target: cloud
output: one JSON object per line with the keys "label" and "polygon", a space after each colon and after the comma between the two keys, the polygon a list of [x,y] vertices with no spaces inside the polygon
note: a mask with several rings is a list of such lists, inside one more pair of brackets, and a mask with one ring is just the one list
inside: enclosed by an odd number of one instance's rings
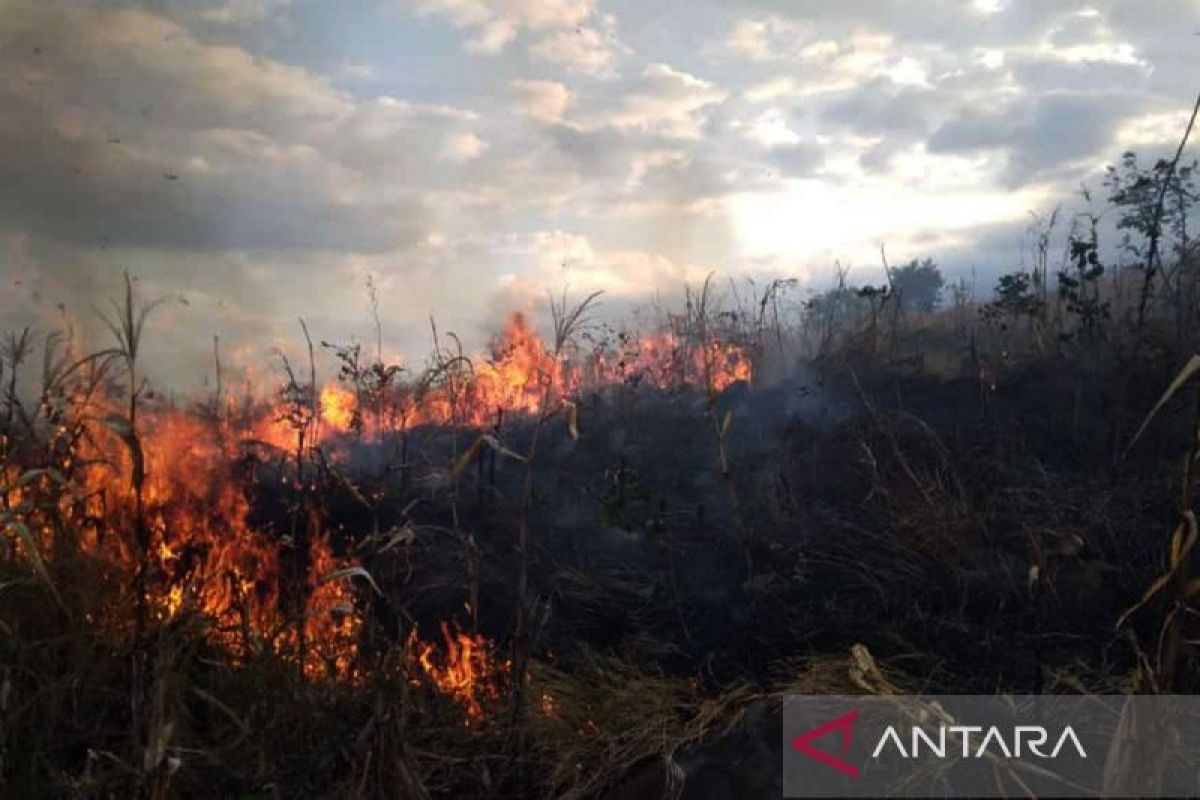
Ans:
{"label": "cloud", "polygon": [[88,109],[108,122],[133,126],[133,120],[183,130],[204,127],[234,127],[250,124],[285,138],[306,123],[338,117],[352,107],[347,98],[304,69],[261,58],[237,47],[205,44],[176,22],[138,10],[102,10],[62,3],[37,4],[17,0],[19,12],[0,17],[0,33],[6,41],[4,90],[27,104],[51,108]]}
{"label": "cloud", "polygon": [[966,254],[977,240],[990,264],[1016,252],[1007,231],[1028,212],[1067,195],[1128,146],[1156,154],[1177,140],[1191,91],[1195,40],[1184,24],[1195,1],[1067,0],[1006,0],[998,10],[956,0],[860,0],[801,4],[771,0],[698,2],[676,17],[651,4],[564,0],[389,0],[392,10],[266,0],[211,0],[202,4],[12,0],[14,13],[0,15],[0,147],[11,156],[0,163],[0,268],[22,280],[20,297],[0,298],[0,311],[21,313],[39,297],[107,295],[129,267],[149,292],[187,291],[192,305],[172,305],[172,322],[191,313],[198,329],[265,342],[293,336],[295,313],[305,313],[325,336],[349,336],[363,311],[362,282],[373,274],[396,325],[388,335],[397,347],[424,347],[425,326],[402,323],[434,313],[444,324],[483,338],[499,303],[542,297],[545,287],[605,288],[615,297],[644,296],[713,269],[768,268],[799,274],[834,257],[875,257],[879,238],[912,255]]}
{"label": "cloud", "polygon": [[886,30],[897,38],[913,42],[947,42],[987,39],[1002,32],[1009,39],[1022,37],[1045,18],[1048,9],[1063,5],[1057,0],[1015,0],[1005,3],[1004,14],[994,14],[987,7],[958,0],[842,0],[838,2],[800,4],[786,0],[731,0],[730,7],[744,10],[745,18],[766,23],[766,39],[788,44],[788,33],[795,31],[819,30],[822,38],[838,42],[859,29]]}
{"label": "cloud", "polygon": [[824,149],[814,142],[799,142],[792,144],[778,145],[771,148],[767,154],[768,161],[785,177],[790,178],[809,177],[813,176],[824,161]]}
{"label": "cloud", "polygon": [[761,112],[747,124],[738,121],[734,126],[744,132],[746,138],[764,147],[777,147],[783,145],[793,145],[800,141],[800,136],[791,128],[785,112],[779,108],[770,108]]}
{"label": "cloud", "polygon": [[1160,27],[1134,13],[1137,4],[1122,0],[1092,2],[1012,0],[991,7],[939,0],[862,0],[806,6],[802,14],[794,4],[764,0],[742,0],[732,5],[743,12],[713,52],[717,58],[753,65],[752,78],[737,97],[744,102],[767,107],[764,114],[792,107],[785,129],[776,125],[773,133],[820,138],[836,162],[822,174],[850,179],[855,173],[836,165],[837,153],[851,153],[860,172],[906,180],[899,164],[987,164],[987,171],[967,170],[982,181],[1010,188],[1051,181],[1070,194],[1078,180],[1095,175],[1098,165],[1117,156],[1121,139],[1139,139],[1124,133],[1133,120],[1171,109],[1169,98],[1188,95],[1178,80],[1185,61],[1181,36],[1167,35],[1167,17],[1186,18],[1185,2],[1170,1],[1170,13],[1153,13]]}
{"label": "cloud", "polygon": [[355,102],[304,70],[252,56],[236,47],[203,44],[179,24],[138,11],[29,7],[26,14],[5,15],[5,47],[0,55],[0,101],[6,108],[7,123],[0,131],[0,147],[22,156],[0,165],[0,204],[7,227],[18,226],[46,236],[99,245],[110,242],[199,249],[337,247],[372,249],[401,246],[413,239],[424,215],[418,195],[380,196],[372,192],[367,175],[326,156],[323,145],[328,133],[355,115]]}
{"label": "cloud", "polygon": [[504,19],[492,19],[480,27],[477,34],[466,42],[465,47],[468,52],[484,55],[496,55],[503,51],[507,45],[516,38],[518,30],[514,24]]}
{"label": "cloud", "polygon": [[747,99],[758,102],[773,101],[783,97],[816,97],[859,88],[865,81],[886,79],[898,85],[927,85],[930,73],[935,72],[940,62],[949,60],[940,48],[923,45],[901,46],[891,33],[859,27],[838,38],[827,38],[827,30],[805,35],[797,27],[796,39],[791,35],[762,39],[756,43],[744,42],[745,51],[734,51],[738,56],[782,72],[746,88]]}
{"label": "cloud", "polygon": [[616,74],[616,64],[620,56],[631,52],[622,43],[617,34],[616,18],[611,15],[602,15],[597,26],[581,25],[571,30],[562,31],[551,35],[530,46],[529,53],[533,59],[565,67],[566,71],[597,77],[610,77]]}
{"label": "cloud", "polygon": [[1058,175],[1060,179],[1079,177],[1080,172],[1095,171],[1099,161],[1115,157],[1110,151],[1120,124],[1140,104],[1137,97],[1120,94],[1103,94],[1054,93],[1040,97],[1028,108],[1021,107],[966,114],[953,119],[934,132],[929,141],[929,151],[936,153],[960,153],[998,148],[1007,154],[1008,164],[1003,177],[1008,186],[1018,186]]}
{"label": "cloud", "polygon": [[518,80],[512,82],[513,99],[522,112],[538,122],[547,123],[561,122],[572,98],[572,93],[566,86],[558,82],[543,80]]}
{"label": "cloud", "polygon": [[618,59],[629,52],[618,36],[616,16],[596,13],[594,0],[434,0],[404,0],[400,5],[410,7],[418,14],[440,16],[456,27],[470,32],[463,48],[476,55],[498,56],[524,33],[530,40],[527,50],[532,59],[562,67],[569,72],[596,77],[612,77]]}
{"label": "cloud", "polygon": [[504,20],[515,27],[538,31],[572,27],[583,23],[593,12],[595,0],[415,0],[413,4],[418,13],[443,15],[460,27],[481,27],[495,20]]}
{"label": "cloud", "polygon": [[698,138],[705,122],[705,109],[722,102],[729,96],[729,92],[712,83],[663,63],[653,63],[644,68],[638,80],[612,102],[590,112],[583,113],[576,118],[584,127],[605,126],[620,130],[654,133],[676,138]]}
{"label": "cloud", "polygon": [[501,259],[510,268],[499,276],[495,302],[500,309],[533,309],[544,302],[546,287],[565,285],[587,287],[586,291],[604,291],[604,305],[628,307],[635,302],[649,300],[646,286],[678,286],[702,281],[710,269],[704,265],[681,263],[657,253],[634,250],[600,250],[587,236],[557,229],[510,236],[492,245],[491,249],[502,254]]}
{"label": "cloud", "polygon": [[1016,55],[1009,58],[1009,68],[1012,76],[1019,85],[1031,87],[1052,87],[1060,91],[1088,92],[1101,87],[1106,91],[1119,90],[1135,91],[1145,87],[1149,71],[1141,64],[1109,61],[1069,61],[1059,58],[1034,55],[1024,56]]}
{"label": "cloud", "polygon": [[447,141],[442,152],[443,157],[449,160],[463,162],[478,158],[488,147],[487,143],[471,132],[452,135]]}
{"label": "cloud", "polygon": [[946,100],[945,95],[931,88],[899,84],[889,78],[877,77],[866,81],[831,100],[822,113],[823,120],[862,134],[905,138],[924,134],[935,122]]}
{"label": "cloud", "polygon": [[198,13],[199,18],[206,22],[221,26],[239,26],[260,23],[270,18],[291,4],[292,0],[224,0],[220,4],[203,10]]}
{"label": "cloud", "polygon": [[745,18],[738,20],[723,42],[723,49],[729,53],[747,60],[762,62],[787,59],[799,59],[818,56],[837,45],[832,42],[811,41],[812,29],[800,22],[773,15],[760,18]]}

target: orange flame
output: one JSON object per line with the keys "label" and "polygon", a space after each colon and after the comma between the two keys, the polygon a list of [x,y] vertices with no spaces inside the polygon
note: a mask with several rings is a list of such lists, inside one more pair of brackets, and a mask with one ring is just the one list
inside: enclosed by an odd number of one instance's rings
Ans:
{"label": "orange flame", "polygon": [[[355,432],[358,392],[333,381],[309,398],[308,410],[290,416],[284,403],[269,405],[223,401],[215,414],[202,415],[172,406],[142,403],[135,437],[98,423],[79,449],[62,455],[62,470],[77,464],[83,486],[61,509],[82,532],[82,547],[133,574],[144,560],[148,566],[147,605],[160,620],[195,611],[211,620],[214,639],[235,657],[267,649],[296,661],[308,676],[355,677],[360,616],[346,581],[321,579],[355,562],[337,557],[323,527],[312,478],[295,465],[305,448],[332,449],[340,437]],[[745,348],[712,340],[701,346],[674,332],[622,337],[617,348],[555,356],[521,314],[515,314],[493,344],[488,358],[474,360],[474,370],[424,390],[400,386],[395,403],[402,405],[404,424],[492,424],[498,412],[536,414],[587,389],[614,383],[642,382],[665,389],[691,385],[713,392],[751,376],[752,361]],[[462,703],[469,720],[481,717],[487,700],[497,698],[503,670],[488,639],[442,624],[442,644],[417,642],[416,661],[438,690]],[[234,468],[248,440],[270,444],[289,456],[277,475],[295,510],[280,532],[253,526],[248,492],[253,473],[241,477]],[[151,546],[143,555],[132,532],[137,530],[134,473],[142,472],[142,525]],[[9,489],[9,508],[20,504],[22,488]],[[553,697],[542,697],[544,713],[553,713]],[[373,423],[363,435],[379,435],[381,426]],[[46,540],[56,535],[47,527],[39,529]],[[111,415],[120,418],[123,410],[114,402]]]}
{"label": "orange flame", "polygon": [[[502,333],[492,344],[489,358],[475,360],[473,372],[462,385],[441,388],[426,395],[410,421],[416,424],[444,424],[452,422],[481,426],[493,424],[497,412],[533,414],[541,411],[546,403],[568,398],[590,388],[623,383],[644,384],[667,390],[690,385],[718,393],[736,381],[752,379],[753,361],[747,348],[710,339],[706,345],[692,343],[670,331],[639,336],[623,335],[615,352],[599,348],[591,354],[570,353],[557,359],[520,312],[510,316]],[[352,395],[346,399],[353,409]]]}
{"label": "orange flame", "polygon": [[492,345],[492,357],[478,366],[470,391],[474,405],[486,413],[501,409],[506,411],[530,413],[538,411],[545,391],[563,392],[568,389],[571,381],[531,328],[523,314],[516,313],[509,319],[502,336]]}
{"label": "orange flame", "polygon": [[500,694],[498,677],[501,667],[497,664],[491,643],[484,636],[468,634],[443,622],[440,627],[445,647],[439,658],[436,647],[432,643],[415,641],[417,662],[433,684],[441,693],[455,699],[462,705],[469,720],[481,718],[484,714],[484,703],[498,699]]}
{"label": "orange flame", "polygon": [[320,392],[319,400],[322,420],[336,431],[347,432],[351,430],[353,426],[356,401],[354,394],[339,384],[331,382],[325,385]]}
{"label": "orange flame", "polygon": [[[356,617],[349,588],[340,582],[319,583],[318,578],[342,566],[314,519],[307,519],[309,533],[307,577],[303,579],[306,608],[284,611],[280,588],[286,542],[249,524],[250,505],[241,482],[231,472],[240,438],[283,437],[273,422],[254,421],[244,428],[228,423],[218,425],[181,409],[145,406],[139,413],[137,447],[144,463],[143,518],[150,540],[147,605],[159,619],[170,619],[189,609],[214,620],[214,637],[232,653],[246,654],[263,646],[302,660],[305,673],[349,675],[355,649]],[[108,558],[132,574],[141,560],[131,536],[101,536],[102,531],[134,531],[132,467],[135,450],[99,426],[92,437],[102,461],[82,474],[86,504],[65,511],[93,528],[81,545]]]}

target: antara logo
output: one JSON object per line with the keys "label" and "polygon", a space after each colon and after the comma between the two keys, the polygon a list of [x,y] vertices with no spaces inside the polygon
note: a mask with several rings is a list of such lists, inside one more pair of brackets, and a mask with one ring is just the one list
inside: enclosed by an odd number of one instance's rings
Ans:
{"label": "antara logo", "polygon": [[[982,758],[986,756],[1009,758],[1020,758],[1030,755],[1045,759],[1057,758],[1068,744],[1082,759],[1088,757],[1077,735],[1068,725],[1058,735],[1048,753],[1045,748],[1051,739],[1049,731],[1041,726],[1014,726],[1007,738],[999,726],[941,725],[934,734],[922,727],[914,725],[910,728],[908,737],[902,737],[896,726],[887,726],[871,752],[870,759],[877,759],[888,752],[893,751],[905,760],[929,756],[944,759],[951,752],[964,758]],[[791,747],[807,757],[852,778],[859,778],[862,772],[858,766],[845,760],[853,744],[854,723],[861,717],[861,710],[854,710],[799,735],[791,741]],[[840,734],[840,755],[835,755],[814,746],[814,741],[833,733]]]}
{"label": "antara logo", "polygon": [[792,747],[806,756],[853,778],[861,776],[858,767],[828,753],[811,746],[814,740],[835,731],[841,732],[841,756],[847,755],[852,745],[853,731],[853,724],[862,712],[854,710],[796,737],[791,743]]}
{"label": "antara logo", "polygon": [[[910,759],[921,757],[923,747],[932,756],[945,759],[948,749],[948,736],[959,738],[962,758],[982,758],[989,754],[1006,758],[1022,758],[1025,752],[1044,759],[1055,759],[1068,743],[1073,746],[1081,759],[1088,757],[1072,727],[1066,726],[1058,737],[1051,751],[1047,754],[1043,749],[1050,738],[1047,728],[1039,726],[1015,726],[1010,737],[1006,738],[998,726],[987,727],[962,725],[943,725],[938,728],[936,739],[923,727],[913,726],[910,731],[909,748],[905,748],[903,741],[895,726],[890,726],[884,731],[870,758],[878,758],[890,744],[903,758]],[[977,748],[972,749],[972,736],[980,736]]]}

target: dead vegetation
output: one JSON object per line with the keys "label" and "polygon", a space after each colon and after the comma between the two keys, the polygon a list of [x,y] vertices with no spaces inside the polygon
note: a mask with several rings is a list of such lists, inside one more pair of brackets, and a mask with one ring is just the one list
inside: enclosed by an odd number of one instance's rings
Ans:
{"label": "dead vegetation", "polygon": [[[186,407],[157,394],[144,378],[138,343],[155,318],[130,281],[107,319],[115,341],[81,353],[71,332],[10,334],[0,355],[0,792],[19,797],[623,797],[648,786],[677,797],[702,768],[695,746],[737,740],[763,724],[762,710],[783,692],[1196,691],[1194,471],[1200,394],[1182,402],[1197,375],[1199,257],[1186,225],[1194,193],[1182,146],[1174,159],[1145,170],[1130,156],[1108,178],[1109,201],[1127,234],[1121,264],[1105,264],[1094,213],[1057,234],[1058,213],[1034,222],[1035,264],[1000,278],[990,301],[977,301],[960,283],[948,307],[935,308],[942,281],[932,261],[885,268],[886,285],[851,287],[843,270],[834,289],[799,303],[792,281],[689,292],[686,308],[642,333],[602,326],[591,313],[598,298],[555,299],[549,345],[517,316],[486,356],[471,356],[453,334],[433,328],[434,352],[425,370],[385,362],[377,300],[370,289],[375,348],[306,341],[300,365],[282,358],[276,396],[235,399],[215,349],[215,396]],[[337,377],[320,386],[319,354],[337,362]],[[1054,243],[1065,245],[1054,276]]]}

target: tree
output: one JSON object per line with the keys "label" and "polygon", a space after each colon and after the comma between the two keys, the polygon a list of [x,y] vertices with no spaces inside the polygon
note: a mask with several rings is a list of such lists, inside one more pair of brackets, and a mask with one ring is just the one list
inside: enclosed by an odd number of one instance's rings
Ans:
{"label": "tree", "polygon": [[1060,334],[1066,340],[1073,335],[1089,338],[1110,315],[1110,301],[1102,300],[1099,282],[1105,271],[1098,257],[1098,245],[1095,239],[1084,239],[1073,236],[1069,239],[1069,245],[1071,268],[1061,270],[1058,274],[1058,292],[1069,313],[1077,315],[1080,327],[1073,333]]}
{"label": "tree", "polygon": [[[1118,209],[1117,228],[1125,234],[1122,244],[1127,253],[1144,262],[1149,258],[1148,248],[1151,239],[1171,235],[1176,252],[1186,249],[1189,237],[1187,222],[1197,195],[1195,179],[1198,162],[1182,165],[1159,158],[1151,168],[1140,167],[1135,152],[1125,152],[1122,157],[1120,167],[1108,165],[1105,183],[1110,192],[1109,201]],[[1129,234],[1134,234],[1143,241],[1138,242]]]}
{"label": "tree", "polygon": [[1042,312],[1043,304],[1038,297],[1031,273],[1022,271],[1001,275],[994,290],[995,300],[981,309],[983,316],[990,321],[998,322],[1002,329],[1007,329],[1010,320],[1014,321],[1021,317],[1028,317],[1031,321]]}
{"label": "tree", "polygon": [[902,310],[914,310],[924,312],[931,312],[939,306],[941,291],[945,283],[941,272],[932,259],[927,258],[921,261],[914,259],[907,265],[890,269],[891,285],[898,298]]}
{"label": "tree", "polygon": [[[1163,269],[1161,243],[1164,238],[1173,236],[1177,255],[1184,258],[1188,248],[1187,220],[1196,196],[1194,173],[1198,166],[1197,162],[1181,166],[1179,162],[1200,108],[1199,96],[1186,130],[1173,159],[1158,159],[1150,169],[1140,168],[1135,153],[1127,152],[1122,156],[1120,168],[1108,166],[1105,184],[1110,192],[1109,200],[1118,211],[1117,228],[1124,233],[1122,243],[1124,250],[1138,260],[1143,277],[1137,306],[1135,352],[1140,345],[1149,303],[1155,290],[1155,279]],[[1182,320],[1186,316],[1186,292],[1176,292],[1176,310]],[[1169,288],[1173,276],[1168,274],[1164,278]],[[1134,239],[1134,233],[1144,241],[1140,246]]]}

